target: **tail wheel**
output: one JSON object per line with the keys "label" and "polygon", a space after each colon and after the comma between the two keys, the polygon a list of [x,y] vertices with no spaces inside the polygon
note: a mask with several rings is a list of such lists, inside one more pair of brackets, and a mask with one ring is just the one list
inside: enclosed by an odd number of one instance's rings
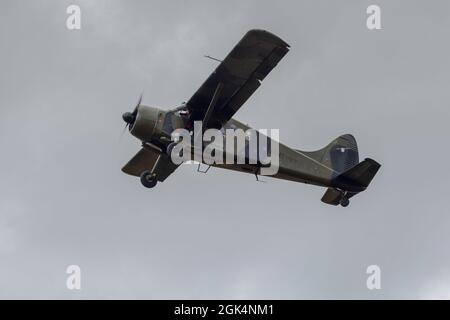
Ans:
{"label": "tail wheel", "polygon": [[344,196],[340,201],[340,205],[343,207],[347,207],[348,206],[350,202],[349,199]]}
{"label": "tail wheel", "polygon": [[143,186],[144,186],[147,188],[152,188],[156,186],[157,182],[156,176],[154,175],[149,171],[145,171],[141,173],[140,180]]}

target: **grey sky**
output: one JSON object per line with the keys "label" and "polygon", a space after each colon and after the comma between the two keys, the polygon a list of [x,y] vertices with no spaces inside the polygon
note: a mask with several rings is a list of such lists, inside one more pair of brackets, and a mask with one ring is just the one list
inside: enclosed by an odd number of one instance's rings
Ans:
{"label": "grey sky", "polygon": [[[446,1],[284,1],[138,1],[99,0],[45,1],[5,0],[0,6],[0,142],[2,153],[0,160],[0,298],[329,298],[450,298],[450,219],[448,210],[449,112],[450,46],[448,42],[450,2]],[[196,173],[194,167],[186,165],[152,191],[142,187],[138,179],[123,174],[120,169],[139,149],[139,142],[128,134],[119,139],[124,124],[120,114],[132,109],[142,91],[145,104],[170,108],[187,100],[216,66],[216,62],[203,58],[204,54],[223,58],[248,29],[263,28],[275,33],[291,45],[291,51],[265,80],[260,88],[235,117],[257,128],[280,128],[280,140],[293,147],[308,150],[319,149],[342,133],[353,133],[359,143],[360,157],[372,157],[383,165],[368,191],[355,197],[348,208],[332,207],[319,202],[325,189],[267,178],[268,183],[256,183],[253,176],[212,168],[207,175]],[[368,31],[365,24],[367,6],[375,3],[382,7],[382,31]],[[382,267],[382,291],[367,291],[365,270],[370,263]],[[67,5],[78,4],[82,10],[82,31],[68,31],[65,26]],[[72,263],[82,268],[82,291],[67,291],[65,268]]]}

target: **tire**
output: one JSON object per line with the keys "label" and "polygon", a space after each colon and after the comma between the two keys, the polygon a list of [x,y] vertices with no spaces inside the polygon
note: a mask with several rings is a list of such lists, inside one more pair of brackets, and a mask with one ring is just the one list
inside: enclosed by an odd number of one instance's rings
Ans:
{"label": "tire", "polygon": [[348,198],[344,197],[343,197],[340,202],[340,203],[342,207],[346,207],[348,206],[350,202]]}
{"label": "tire", "polygon": [[145,171],[141,173],[140,180],[143,186],[147,188],[152,188],[156,186],[157,182],[156,176],[152,175],[150,171]]}

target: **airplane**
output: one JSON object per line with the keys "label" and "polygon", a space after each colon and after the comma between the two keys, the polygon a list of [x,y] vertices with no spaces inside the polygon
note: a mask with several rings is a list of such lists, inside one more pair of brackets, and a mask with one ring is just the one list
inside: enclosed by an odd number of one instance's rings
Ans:
{"label": "airplane", "polygon": [[[290,46],[279,37],[267,31],[255,29],[247,32],[232,50],[218,66],[188,101],[180,106],[170,110],[141,105],[142,96],[132,112],[126,112],[122,116],[130,133],[142,142],[142,149],[121,169],[125,173],[140,178],[142,185],[151,189],[159,182],[165,181],[179,166],[171,161],[170,153],[175,143],[171,135],[177,128],[191,130],[195,121],[202,121],[204,129],[239,129],[248,130],[248,126],[233,118],[235,114],[248,99],[258,88],[263,80],[290,50]],[[349,199],[367,188],[379,169],[381,165],[373,159],[367,158],[360,163],[357,142],[351,134],[343,134],[321,149],[310,152],[293,149],[279,142],[279,170],[271,177],[325,187],[327,189],[321,200],[327,204],[345,207],[349,206]],[[215,164],[211,166],[253,174],[258,178],[263,164],[259,163],[253,164]]]}

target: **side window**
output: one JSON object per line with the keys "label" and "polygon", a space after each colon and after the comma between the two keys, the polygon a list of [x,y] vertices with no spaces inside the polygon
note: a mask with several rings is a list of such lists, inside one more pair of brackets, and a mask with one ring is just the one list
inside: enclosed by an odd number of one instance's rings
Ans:
{"label": "side window", "polygon": [[173,113],[171,112],[167,112],[165,118],[164,120],[163,118],[163,131],[169,134],[171,134],[173,130],[172,121]]}

